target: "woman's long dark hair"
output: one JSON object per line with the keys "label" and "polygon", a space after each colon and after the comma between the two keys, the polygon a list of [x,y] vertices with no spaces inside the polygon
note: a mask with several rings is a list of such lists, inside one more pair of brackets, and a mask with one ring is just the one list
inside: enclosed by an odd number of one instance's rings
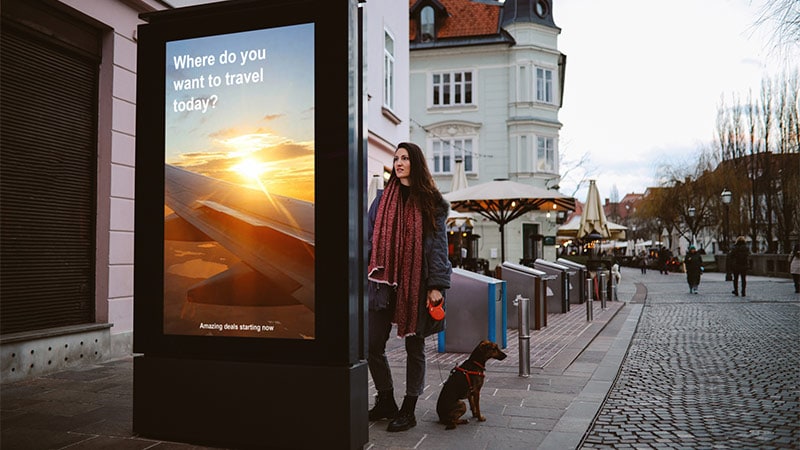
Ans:
{"label": "woman's long dark hair", "polygon": [[[411,169],[410,176],[410,197],[420,206],[423,216],[423,225],[426,232],[436,229],[436,222],[435,213],[441,206],[444,200],[433,179],[428,167],[424,153],[418,145],[410,142],[403,142],[398,145],[398,149],[402,148],[407,150],[409,154],[410,164]],[[395,169],[393,164],[392,169],[392,177],[396,177]]]}

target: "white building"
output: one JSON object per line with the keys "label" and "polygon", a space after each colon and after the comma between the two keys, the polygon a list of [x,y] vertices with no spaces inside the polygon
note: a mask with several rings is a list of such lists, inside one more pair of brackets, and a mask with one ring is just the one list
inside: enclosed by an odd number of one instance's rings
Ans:
{"label": "white building", "polygon": [[[462,156],[469,186],[502,178],[546,188],[556,188],[559,177],[559,131],[561,127],[558,117],[564,90],[563,82],[566,58],[556,47],[560,30],[553,21],[552,0],[507,0],[503,2],[480,0],[421,0],[410,2],[411,100],[411,140],[420,144],[428,154],[430,167],[441,190],[450,191],[455,158]],[[555,259],[556,213],[535,210],[505,227],[506,259],[515,263],[524,258]],[[479,257],[488,259],[490,269],[502,263],[498,225],[481,218],[472,232],[481,235]]]}
{"label": "white building", "polygon": [[365,32],[364,42],[366,58],[367,118],[368,140],[368,180],[376,175],[383,177],[386,170],[391,171],[393,157],[397,144],[409,140],[409,44],[408,38],[409,23],[406,17],[407,11],[404,3],[393,0],[370,0],[361,4],[364,10]]}

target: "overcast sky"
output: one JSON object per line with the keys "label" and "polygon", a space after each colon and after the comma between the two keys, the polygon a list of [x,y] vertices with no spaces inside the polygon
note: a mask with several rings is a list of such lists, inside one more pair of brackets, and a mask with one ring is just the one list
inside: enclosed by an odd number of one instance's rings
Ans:
{"label": "overcast sky", "polygon": [[[559,118],[562,123],[560,150],[567,165],[589,153],[601,198],[609,197],[615,185],[620,199],[630,192],[642,193],[647,187],[658,185],[656,170],[660,164],[694,161],[701,148],[710,147],[714,138],[718,107],[723,96],[728,105],[734,92],[745,100],[750,89],[757,96],[762,80],[784,72],[783,66],[797,67],[797,60],[779,56],[770,43],[768,29],[754,25],[761,13],[761,0],[617,0],[613,1],[581,0],[554,0],[554,21],[562,30],[558,43],[559,50],[567,56],[565,95]],[[579,180],[569,176],[560,183],[562,193],[572,194]],[[586,191],[585,186],[574,195],[578,200],[585,201]]]}
{"label": "overcast sky", "polygon": [[[718,108],[724,96],[727,105],[734,93],[745,99],[751,89],[757,96],[762,81],[797,67],[800,51],[794,53],[797,58],[780,57],[769,42],[771,29],[755,26],[766,0],[553,0],[553,14],[556,25],[562,30],[558,40],[559,50],[567,56],[564,102],[558,118],[563,124],[561,134],[562,173],[587,153],[602,198],[610,197],[615,185],[620,199],[630,192],[643,193],[647,187],[658,185],[657,169],[660,164],[694,161],[700,150],[713,145]],[[560,184],[562,192],[585,202],[587,184],[577,190],[582,171],[573,169]],[[201,3],[209,0],[168,0],[176,6]]]}

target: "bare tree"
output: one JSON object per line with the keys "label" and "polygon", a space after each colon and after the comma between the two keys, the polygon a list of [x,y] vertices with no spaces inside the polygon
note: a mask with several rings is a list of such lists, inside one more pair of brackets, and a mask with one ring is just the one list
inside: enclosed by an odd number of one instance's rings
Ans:
{"label": "bare tree", "polygon": [[582,186],[595,176],[597,169],[591,162],[591,158],[588,152],[584,152],[578,160],[573,160],[567,159],[563,153],[560,156],[561,162],[560,166],[563,170],[560,177],[562,185],[565,180],[575,183],[575,187],[569,195],[573,197],[580,190]]}
{"label": "bare tree", "polygon": [[766,27],[770,29],[771,38],[770,40],[774,50],[780,53],[785,53],[790,50],[795,49],[800,45],[800,3],[796,0],[771,0],[764,3],[755,22],[755,27]]}
{"label": "bare tree", "polygon": [[749,150],[750,160],[748,175],[751,195],[749,208],[750,206],[752,220],[750,225],[751,249],[754,253],[758,251],[759,224],[764,222],[765,219],[762,213],[760,191],[758,183],[765,169],[765,156],[762,150],[761,141],[757,132],[757,113],[759,109],[752,98],[752,91],[748,96],[748,103],[745,107],[744,111],[747,124],[747,146]]}
{"label": "bare tree", "polygon": [[772,94],[772,82],[768,79],[762,80],[759,106],[761,107],[756,113],[758,121],[757,130],[764,149],[764,154],[763,177],[760,177],[761,183],[760,183],[764,193],[764,203],[766,223],[765,235],[768,243],[768,253],[775,253],[777,250],[777,242],[774,238],[774,219],[775,215],[774,211],[774,207],[776,192],[776,185],[774,173],[774,160],[771,153],[770,137],[773,120],[773,114],[772,107],[773,103]]}
{"label": "bare tree", "polygon": [[[776,211],[778,235],[785,253],[791,248],[792,234],[800,232],[800,180],[800,163],[797,162],[800,151],[800,77],[796,70],[793,74],[785,76],[776,99],[776,105],[774,113],[777,122],[775,152],[780,161],[776,165],[780,168],[775,178],[779,186],[775,187],[781,194],[776,196]],[[780,163],[784,159],[789,163]]]}

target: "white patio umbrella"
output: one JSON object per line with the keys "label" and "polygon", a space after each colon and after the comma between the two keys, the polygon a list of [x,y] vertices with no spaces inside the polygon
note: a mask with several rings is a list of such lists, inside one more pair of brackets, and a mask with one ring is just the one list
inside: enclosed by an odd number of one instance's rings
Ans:
{"label": "white patio umbrella", "polygon": [[380,174],[374,174],[371,179],[368,186],[368,196],[367,207],[369,207],[377,196],[378,190],[382,190],[384,188],[383,179]]}
{"label": "white patio umbrella", "polygon": [[551,211],[575,209],[575,199],[551,190],[544,189],[533,186],[504,179],[499,179],[490,182],[476,185],[448,193],[443,197],[450,202],[453,210],[461,212],[475,212],[498,224],[501,237],[501,259],[505,262],[504,247],[504,226],[511,221],[532,210],[546,210]]}
{"label": "white patio umbrella", "polygon": [[[568,222],[558,227],[556,236],[568,238],[578,238],[578,232],[581,226],[582,215],[573,215]],[[607,220],[608,229],[610,233],[609,239],[619,240],[624,238],[627,227],[608,221]]]}
{"label": "white patio umbrella", "polygon": [[579,226],[576,235],[577,238],[582,238],[590,234],[595,233],[599,234],[605,239],[610,239],[615,240],[620,239],[624,239],[626,227],[609,222],[606,217],[595,180],[590,181],[586,202],[584,205]]}
{"label": "white patio umbrella", "polygon": [[464,166],[462,158],[456,158],[455,163],[455,167],[450,191],[451,192],[467,188],[468,187],[466,175]]}
{"label": "white patio umbrella", "polygon": [[[447,222],[448,228],[460,228],[463,224],[472,229],[475,218],[470,214],[462,212],[457,212],[451,209],[448,215]],[[468,186],[462,158],[457,157],[455,161],[455,167],[451,187],[451,192],[467,188]]]}

